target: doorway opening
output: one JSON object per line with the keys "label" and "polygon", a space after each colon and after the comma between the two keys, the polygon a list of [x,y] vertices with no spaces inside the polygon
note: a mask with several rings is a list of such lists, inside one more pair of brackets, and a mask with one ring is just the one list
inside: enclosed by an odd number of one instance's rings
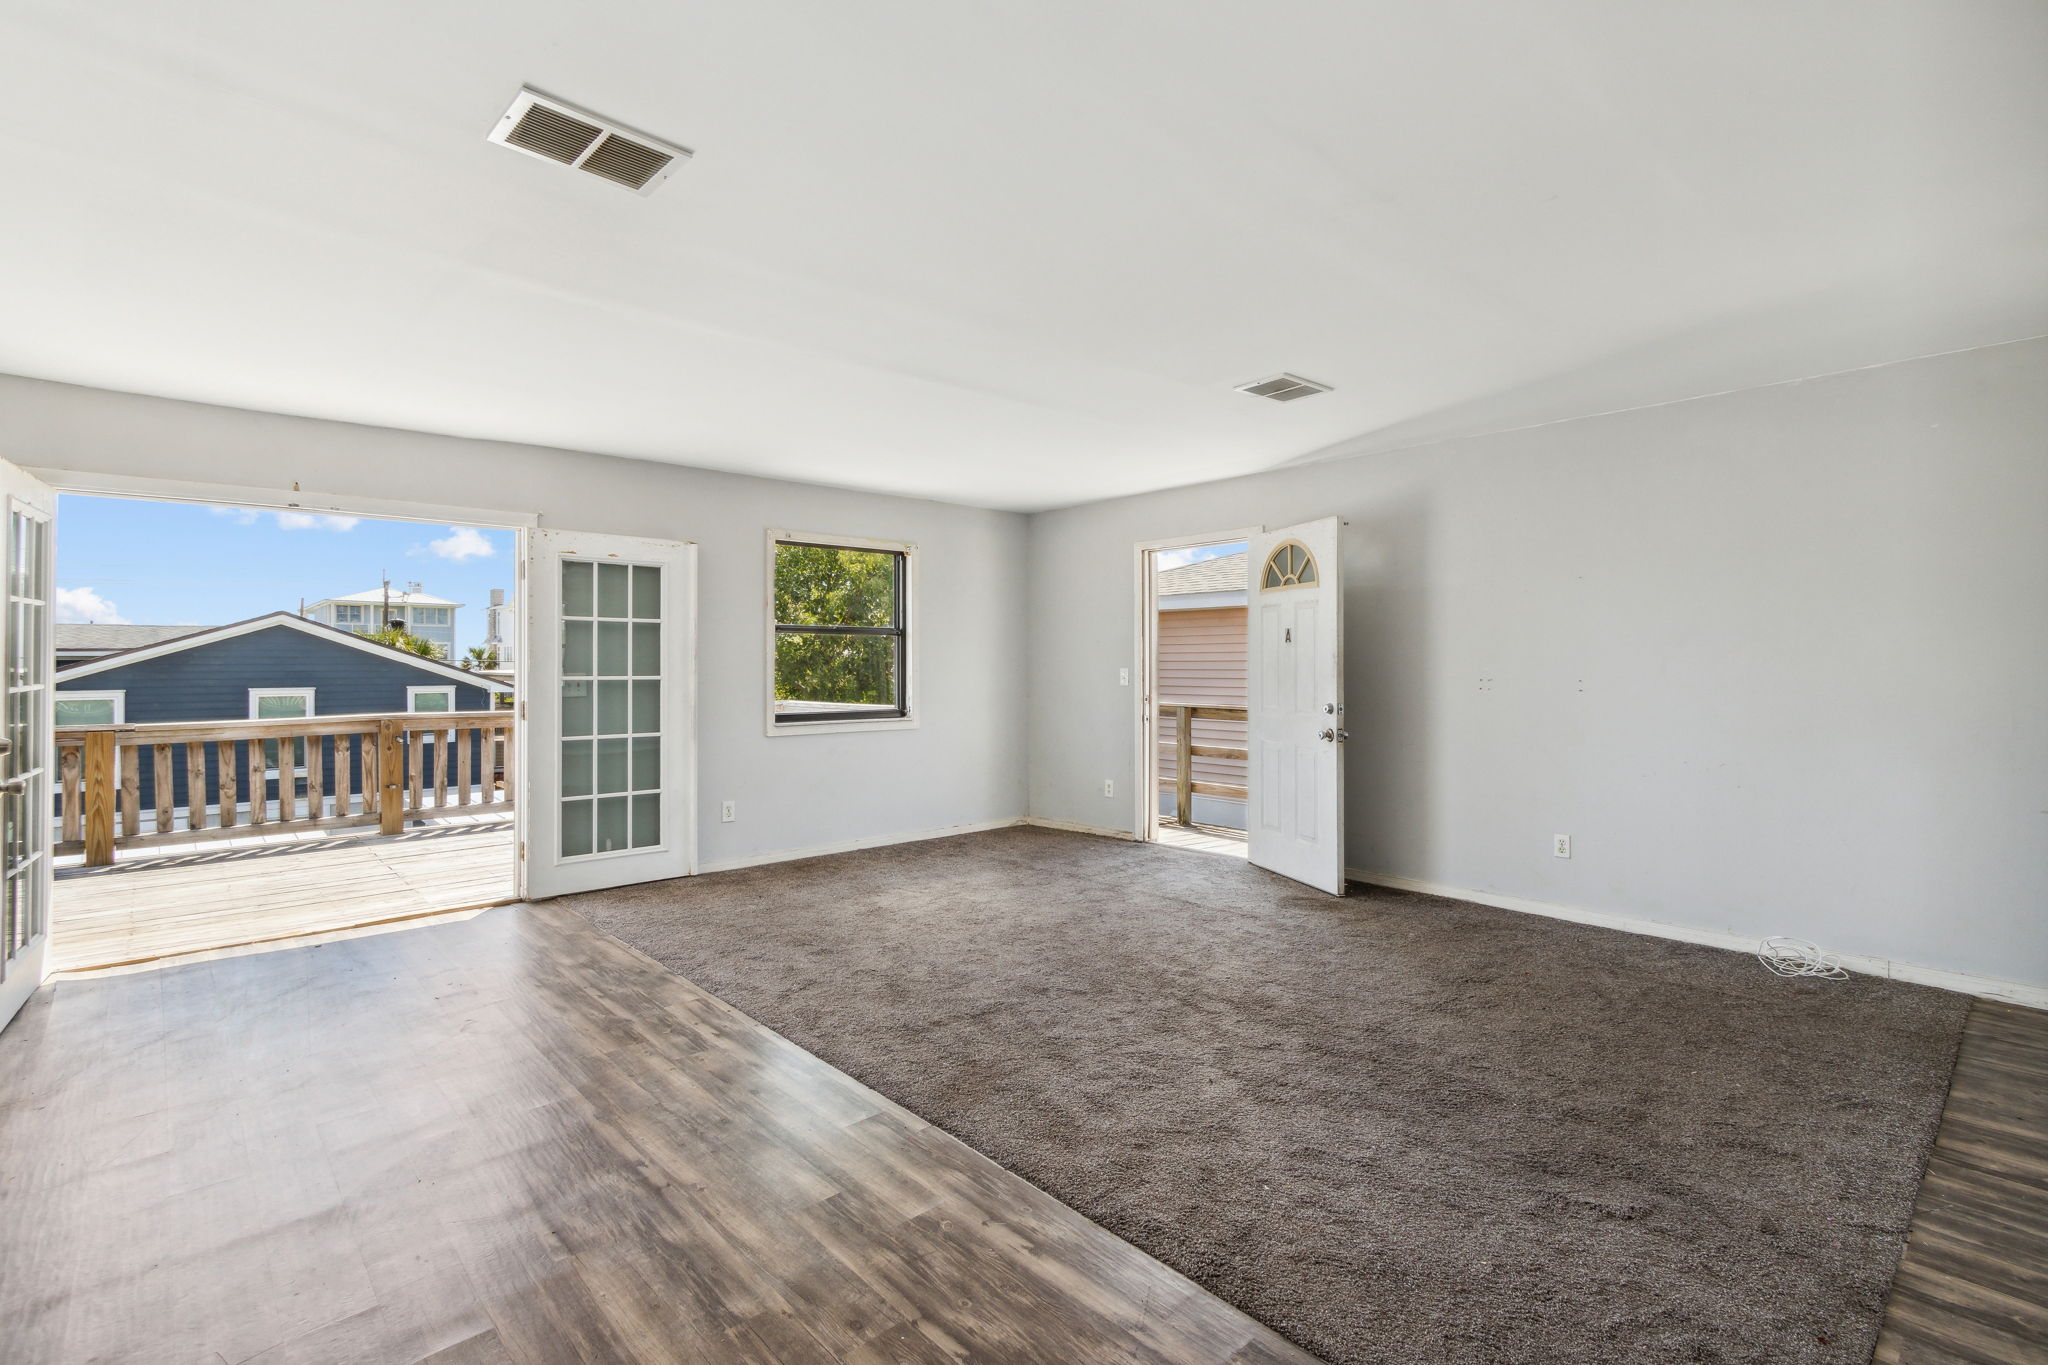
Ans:
{"label": "doorway opening", "polygon": [[49,649],[55,766],[47,815],[54,863],[48,967],[58,973],[136,968],[475,911],[516,899],[522,529],[190,501],[59,493]]}
{"label": "doorway opening", "polygon": [[1229,539],[1143,550],[1145,641],[1143,664],[1149,702],[1142,789],[1148,796],[1144,818],[1145,838],[1171,846],[1243,858],[1247,851],[1248,568],[1246,540]]}

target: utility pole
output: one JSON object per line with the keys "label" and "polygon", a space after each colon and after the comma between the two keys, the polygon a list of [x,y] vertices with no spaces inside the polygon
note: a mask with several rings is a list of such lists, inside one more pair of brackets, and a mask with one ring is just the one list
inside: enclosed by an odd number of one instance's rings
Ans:
{"label": "utility pole", "polygon": [[382,602],[381,613],[378,628],[380,632],[390,626],[390,612],[389,608],[390,592],[390,582],[387,570],[382,572],[381,586],[382,590]]}

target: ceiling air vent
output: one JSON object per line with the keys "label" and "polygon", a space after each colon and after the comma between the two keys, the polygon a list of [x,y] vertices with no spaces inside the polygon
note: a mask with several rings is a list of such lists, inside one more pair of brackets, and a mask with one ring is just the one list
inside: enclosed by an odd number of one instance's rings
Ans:
{"label": "ceiling air vent", "polygon": [[1331,386],[1290,374],[1282,374],[1259,382],[1239,386],[1237,391],[1282,402],[1287,402],[1313,394],[1331,391]]}
{"label": "ceiling air vent", "polygon": [[578,169],[645,194],[650,194],[693,152],[642,133],[529,88],[523,88],[490,134],[489,140],[526,154]]}

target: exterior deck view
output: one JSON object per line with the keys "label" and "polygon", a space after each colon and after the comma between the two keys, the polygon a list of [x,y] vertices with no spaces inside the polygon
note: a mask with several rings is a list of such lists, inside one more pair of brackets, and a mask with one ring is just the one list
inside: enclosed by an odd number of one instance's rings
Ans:
{"label": "exterior deck view", "polygon": [[316,717],[311,719],[59,727],[52,952],[56,970],[103,968],[506,901],[514,895],[512,840],[514,721],[509,711]]}

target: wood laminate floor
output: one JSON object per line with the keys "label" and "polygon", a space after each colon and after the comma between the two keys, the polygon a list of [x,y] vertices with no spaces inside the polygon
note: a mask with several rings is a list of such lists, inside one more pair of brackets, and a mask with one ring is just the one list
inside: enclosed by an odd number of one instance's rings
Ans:
{"label": "wood laminate floor", "polygon": [[1250,1319],[949,1137],[560,908],[521,905],[425,928],[45,987],[0,1040],[0,1319],[8,1361],[239,1365],[321,1362],[560,1365],[564,1362],[1294,1362],[1310,1359]]}
{"label": "wood laminate floor", "polygon": [[2048,1362],[2048,1012],[1981,1000],[1972,1007],[1938,1137],[1916,1201],[1909,1239],[1894,1281],[1875,1358],[1881,1365],[2019,1365]]}
{"label": "wood laminate floor", "polygon": [[393,920],[449,909],[504,902],[514,895],[513,829],[509,811],[422,825],[388,837],[371,833],[307,833],[298,841],[275,833],[185,852],[132,853],[108,868],[65,867],[57,870],[52,907],[52,966],[57,971],[84,970]]}

